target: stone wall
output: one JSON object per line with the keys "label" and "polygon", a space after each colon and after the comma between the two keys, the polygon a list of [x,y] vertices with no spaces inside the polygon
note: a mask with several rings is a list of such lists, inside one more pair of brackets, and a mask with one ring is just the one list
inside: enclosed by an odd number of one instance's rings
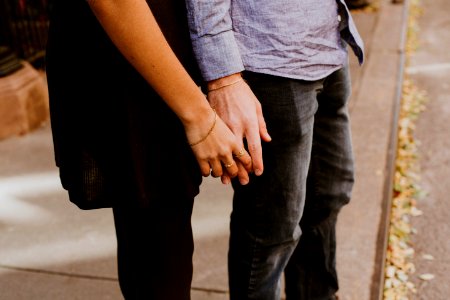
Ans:
{"label": "stone wall", "polygon": [[0,78],[0,140],[12,136],[25,134],[30,131],[41,126],[47,122],[49,118],[48,92],[44,74],[36,70],[28,62],[23,62],[24,67],[10,75]]}

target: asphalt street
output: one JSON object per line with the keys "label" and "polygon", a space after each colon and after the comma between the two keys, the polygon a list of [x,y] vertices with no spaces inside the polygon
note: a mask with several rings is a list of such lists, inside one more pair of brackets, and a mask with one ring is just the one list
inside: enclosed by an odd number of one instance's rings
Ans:
{"label": "asphalt street", "polygon": [[[413,225],[417,232],[413,237],[413,246],[415,250],[415,257],[414,262],[416,269],[414,280],[417,289],[417,293],[414,299],[423,300],[447,300],[450,296],[450,202],[448,198],[450,194],[450,132],[449,128],[450,108],[450,18],[448,13],[450,9],[450,2],[446,0],[420,0],[423,14],[419,19],[419,45],[417,51],[412,55],[407,72],[417,86],[426,92],[428,100],[425,111],[419,117],[416,129],[416,138],[420,142],[419,151],[419,158],[421,169],[421,178],[419,183],[426,195],[419,199],[417,206],[425,214],[413,219]],[[434,280],[426,281],[420,280],[419,276],[426,273],[435,275]],[[435,259],[429,260],[425,255],[431,255]]]}

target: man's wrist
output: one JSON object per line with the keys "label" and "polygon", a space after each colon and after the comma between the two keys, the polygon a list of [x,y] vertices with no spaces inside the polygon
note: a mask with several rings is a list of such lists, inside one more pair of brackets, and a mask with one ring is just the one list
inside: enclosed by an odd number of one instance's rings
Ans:
{"label": "man's wrist", "polygon": [[242,76],[241,73],[237,73],[230,75],[219,78],[208,82],[207,85],[208,91],[216,90],[226,86],[232,85],[242,80]]}

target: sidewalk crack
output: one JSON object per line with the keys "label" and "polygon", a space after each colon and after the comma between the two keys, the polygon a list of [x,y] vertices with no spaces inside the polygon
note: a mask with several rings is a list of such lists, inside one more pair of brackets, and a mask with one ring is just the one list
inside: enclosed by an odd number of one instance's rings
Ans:
{"label": "sidewalk crack", "polygon": [[0,269],[5,269],[14,271],[18,271],[32,273],[49,275],[58,276],[62,276],[75,278],[86,279],[96,280],[107,281],[113,281],[117,283],[118,279],[114,277],[101,276],[97,276],[85,274],[70,273],[66,272],[56,271],[38,269],[30,268],[26,268],[20,267],[1,264],[0,265]]}

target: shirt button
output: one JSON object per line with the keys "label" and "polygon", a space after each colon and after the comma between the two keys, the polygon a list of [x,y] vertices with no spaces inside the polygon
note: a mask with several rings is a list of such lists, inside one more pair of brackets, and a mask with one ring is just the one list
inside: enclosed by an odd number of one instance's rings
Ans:
{"label": "shirt button", "polygon": [[339,16],[337,18],[340,23],[342,19],[341,16],[342,15],[337,15]]}

